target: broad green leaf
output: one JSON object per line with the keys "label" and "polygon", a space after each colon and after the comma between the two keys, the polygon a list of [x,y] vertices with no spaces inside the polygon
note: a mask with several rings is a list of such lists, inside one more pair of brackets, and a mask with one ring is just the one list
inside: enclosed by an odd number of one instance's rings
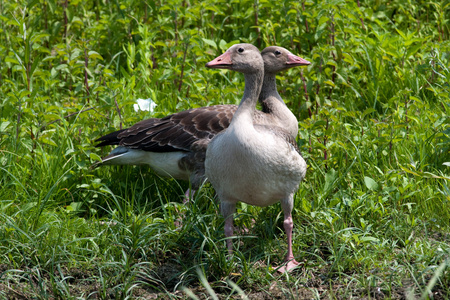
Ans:
{"label": "broad green leaf", "polygon": [[5,131],[7,127],[12,123],[8,121],[2,121],[4,122],[0,122],[0,132]]}
{"label": "broad green leaf", "polygon": [[335,181],[337,177],[337,173],[334,169],[330,169],[325,175],[325,180],[324,191],[327,192],[332,188]]}
{"label": "broad green leaf", "polygon": [[226,51],[228,49],[227,44],[223,39],[219,42],[219,46],[222,51]]}
{"label": "broad green leaf", "polygon": [[364,182],[366,186],[369,190],[375,191],[378,190],[378,185],[372,178],[365,176],[364,178]]}
{"label": "broad green leaf", "polygon": [[324,83],[333,87],[337,86],[335,84],[335,83],[330,80],[325,81]]}
{"label": "broad green leaf", "polygon": [[366,117],[365,116],[374,112],[376,112],[376,110],[372,108],[369,108],[367,109],[363,112],[362,117]]}
{"label": "broad green leaf", "polygon": [[101,157],[95,153],[93,152],[92,151],[89,155],[90,158],[95,161],[102,161]]}
{"label": "broad green leaf", "polygon": [[314,123],[312,128],[315,128],[324,126],[328,123],[327,122],[323,120],[318,120],[320,121],[317,121]]}
{"label": "broad green leaf", "polygon": [[89,58],[92,59],[98,59],[103,60],[103,58],[98,52],[94,51],[89,51],[88,54]]}
{"label": "broad green leaf", "polygon": [[57,146],[56,142],[54,141],[50,138],[45,137],[41,137],[40,139],[39,137],[39,141],[42,143],[49,144],[47,145]]}
{"label": "broad green leaf", "polygon": [[217,44],[212,40],[207,39],[203,38],[202,40],[207,44],[211,46],[216,49],[217,49]]}

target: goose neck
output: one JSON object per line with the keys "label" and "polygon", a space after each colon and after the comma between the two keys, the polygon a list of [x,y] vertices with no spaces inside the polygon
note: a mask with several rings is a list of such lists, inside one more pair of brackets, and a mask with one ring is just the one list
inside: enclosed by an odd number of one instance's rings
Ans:
{"label": "goose neck", "polygon": [[261,91],[259,97],[259,101],[262,105],[262,111],[266,113],[271,113],[275,107],[273,106],[278,106],[279,103],[285,106],[285,104],[282,99],[277,90],[276,81],[276,77],[275,73],[264,73],[264,79]]}
{"label": "goose neck", "polygon": [[256,105],[261,89],[263,81],[263,71],[259,71],[252,73],[245,73],[245,85],[244,94],[242,99],[239,105],[238,109],[233,117],[233,121],[240,118],[241,115],[245,115],[249,116],[251,120],[255,111]]}

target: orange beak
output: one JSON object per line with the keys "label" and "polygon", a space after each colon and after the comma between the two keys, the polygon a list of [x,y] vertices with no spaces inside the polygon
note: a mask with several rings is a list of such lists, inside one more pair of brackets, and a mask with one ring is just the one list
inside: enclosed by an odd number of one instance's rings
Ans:
{"label": "orange beak", "polygon": [[232,65],[231,56],[230,51],[229,53],[228,51],[211,61],[206,64],[206,67],[211,68],[225,68],[228,66]]}
{"label": "orange beak", "polygon": [[302,58],[292,54],[289,54],[288,57],[286,64],[291,65],[298,66],[305,65],[309,65],[312,64],[308,61]]}

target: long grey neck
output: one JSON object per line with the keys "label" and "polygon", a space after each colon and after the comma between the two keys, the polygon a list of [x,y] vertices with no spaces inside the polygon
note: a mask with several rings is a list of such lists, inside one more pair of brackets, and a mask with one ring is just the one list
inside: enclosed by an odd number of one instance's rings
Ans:
{"label": "long grey neck", "polygon": [[245,81],[245,85],[244,94],[242,99],[236,112],[233,117],[232,123],[242,122],[240,121],[248,122],[252,122],[254,113],[256,108],[256,103],[258,99],[261,89],[263,81],[263,76],[264,72],[263,70],[253,73],[244,73]]}
{"label": "long grey neck", "polygon": [[259,96],[259,100],[262,106],[262,110],[274,125],[281,127],[288,132],[293,136],[296,137],[298,133],[298,121],[294,114],[290,110],[282,99],[277,90],[276,83],[276,77],[274,73],[265,73],[263,85]]}
{"label": "long grey neck", "polygon": [[261,91],[258,99],[262,106],[262,111],[266,113],[270,113],[274,111],[279,105],[286,106],[286,105],[279,94],[277,90],[276,81],[276,77],[275,73],[264,73],[264,79]]}

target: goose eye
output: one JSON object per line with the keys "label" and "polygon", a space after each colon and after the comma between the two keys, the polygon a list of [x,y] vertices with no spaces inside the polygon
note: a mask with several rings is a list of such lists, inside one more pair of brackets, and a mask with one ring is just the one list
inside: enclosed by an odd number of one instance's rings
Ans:
{"label": "goose eye", "polygon": [[239,48],[238,51],[240,53],[244,52],[244,49],[243,48]]}
{"label": "goose eye", "polygon": [[274,52],[276,56],[280,55],[281,53],[281,52],[277,50]]}

